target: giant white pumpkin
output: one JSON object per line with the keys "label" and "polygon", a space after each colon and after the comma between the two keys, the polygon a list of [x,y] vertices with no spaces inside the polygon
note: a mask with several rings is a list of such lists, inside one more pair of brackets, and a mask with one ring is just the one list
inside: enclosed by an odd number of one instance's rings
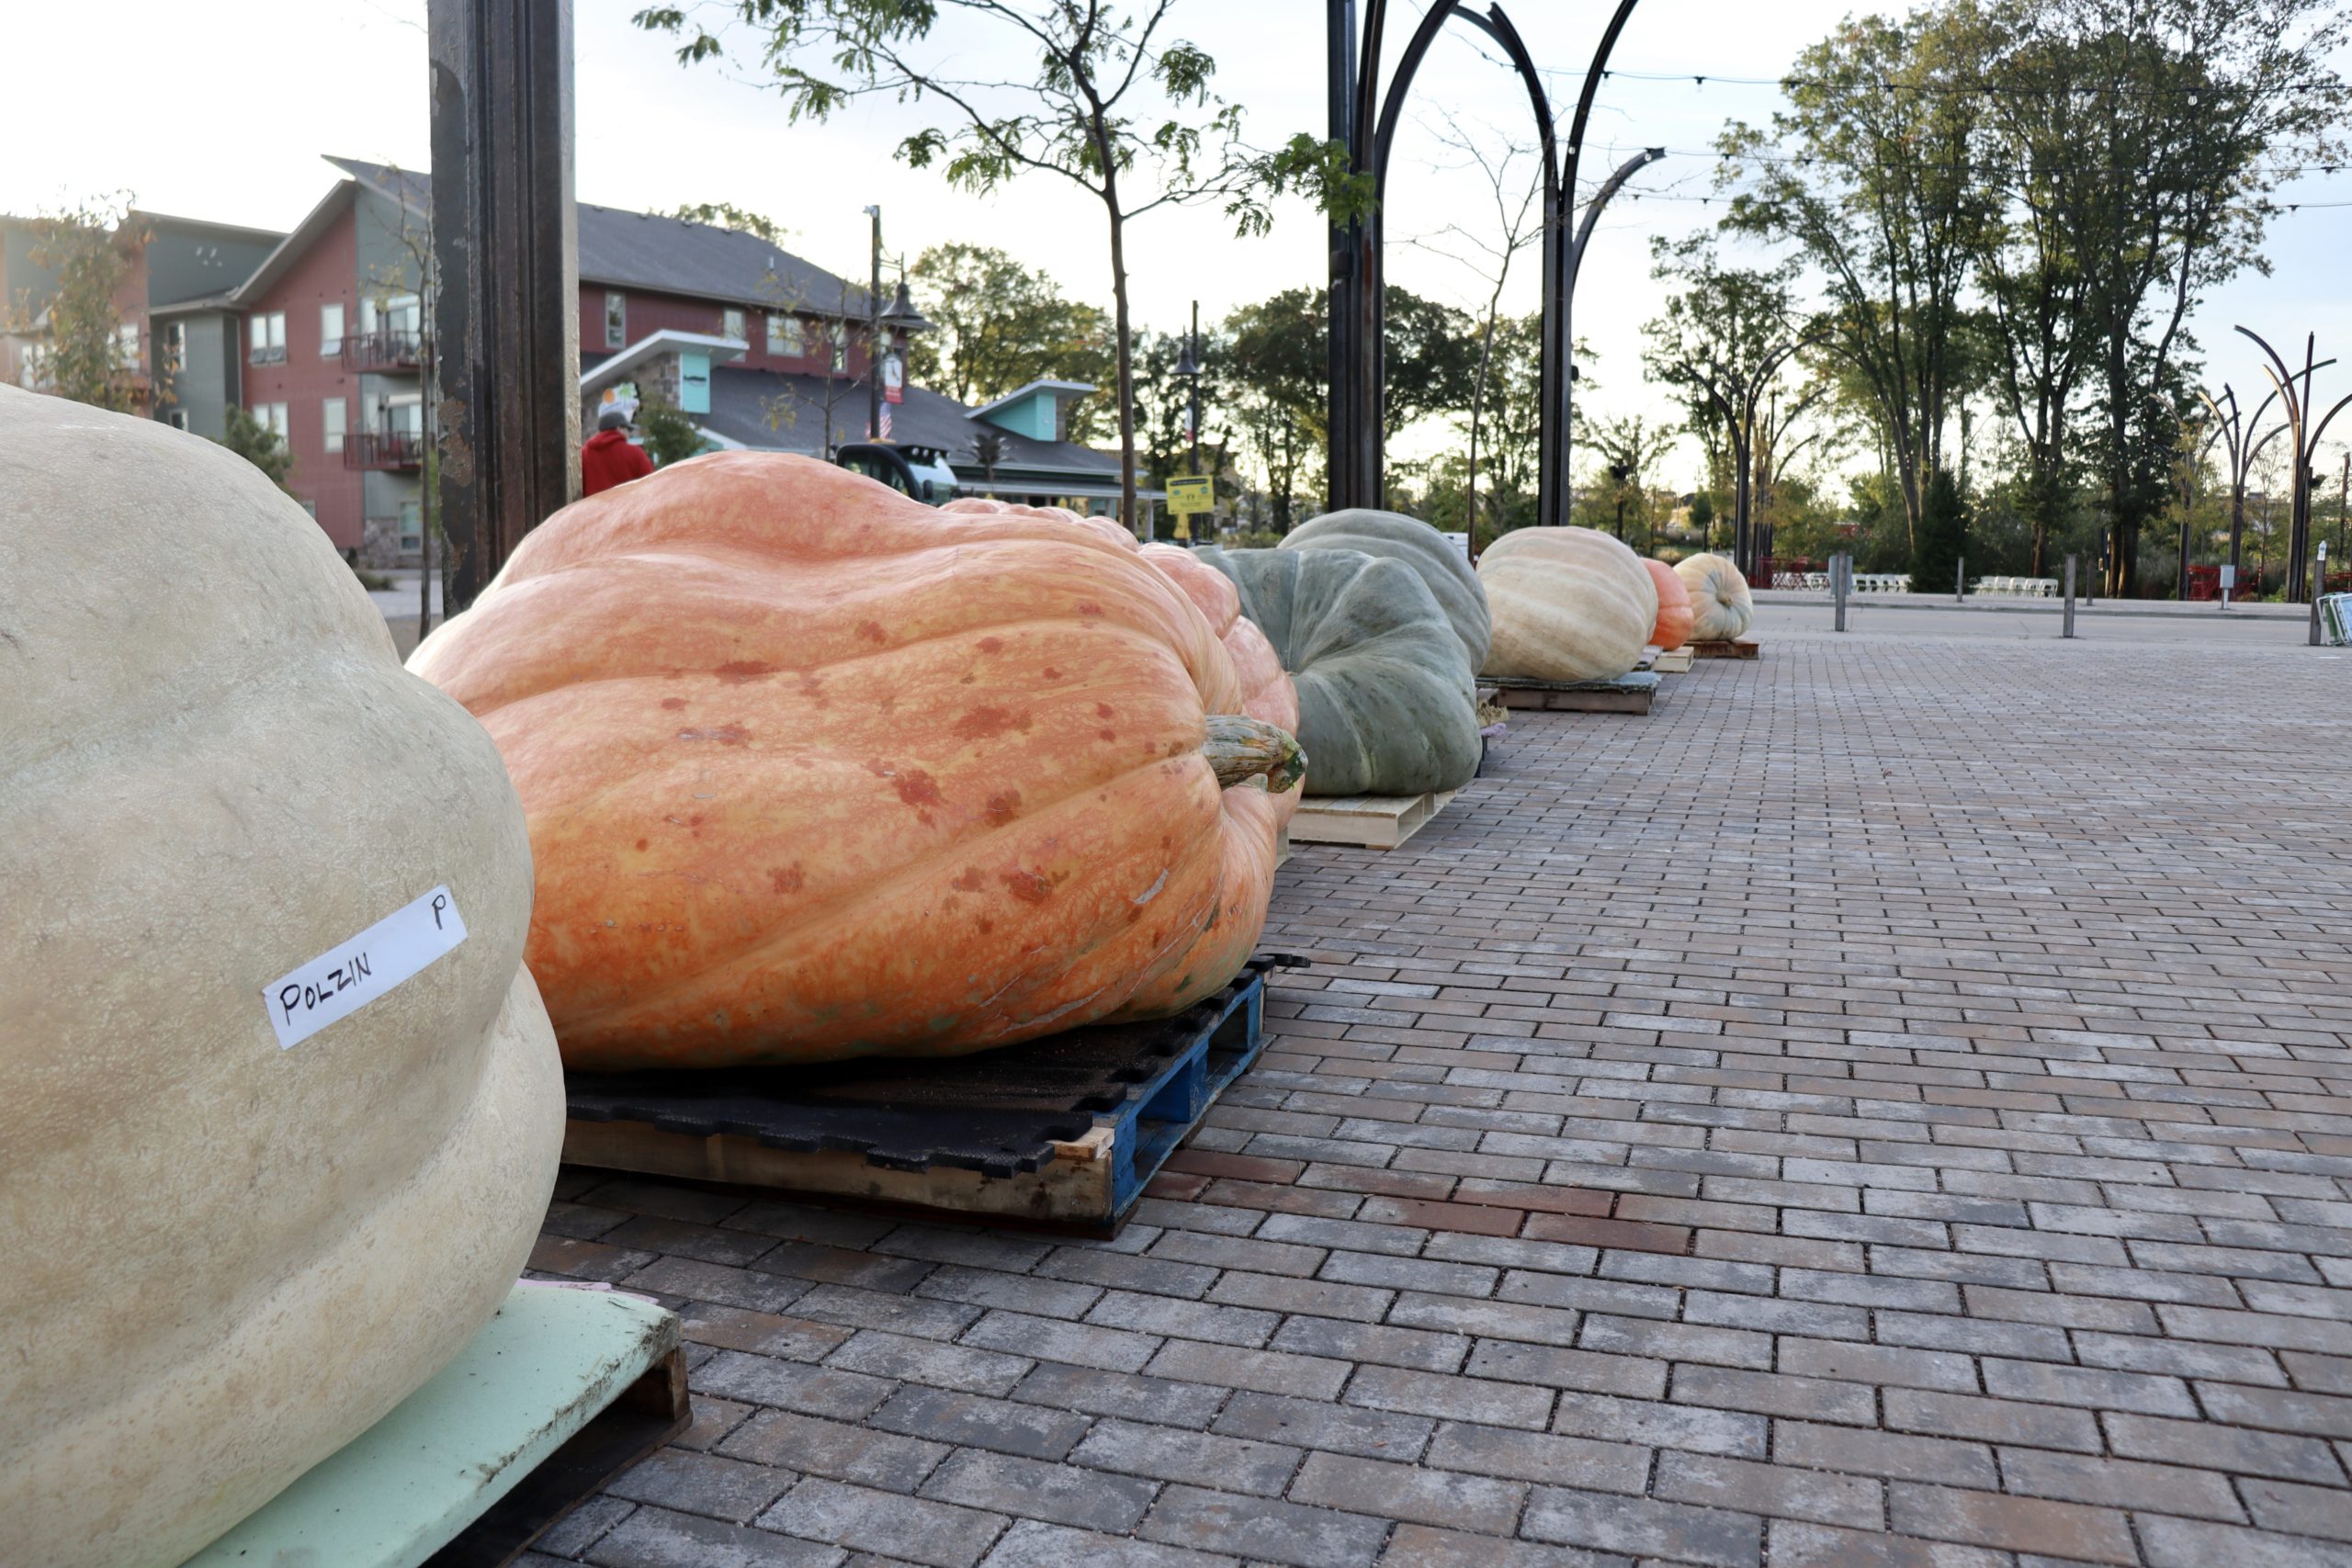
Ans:
{"label": "giant white pumpkin", "polygon": [[[489,736],[454,702],[400,667],[382,617],[312,521],[239,456],[163,425],[0,387],[0,1562],[48,1568],[164,1568],[180,1562],[370,1425],[441,1368],[493,1313],[519,1272],[551,1190],[564,1116],[557,1047],[522,954],[533,886],[523,814]],[[443,886],[466,935],[404,982],[284,1048],[271,1021],[282,978]],[[370,983],[398,967],[376,946]]]}
{"label": "giant white pumpkin", "polygon": [[1561,682],[1612,679],[1632,670],[1641,658],[1659,613],[1657,592],[1639,557],[1620,540],[1583,527],[1529,527],[1505,533],[1482,553],[1477,569],[1492,611],[1492,645],[1484,671],[1487,675]]}
{"label": "giant white pumpkin", "polygon": [[1689,592],[1694,618],[1690,637],[1694,641],[1735,639],[1747,633],[1753,620],[1753,604],[1749,585],[1734,562],[1719,555],[1702,553],[1683,558],[1673,569]]}

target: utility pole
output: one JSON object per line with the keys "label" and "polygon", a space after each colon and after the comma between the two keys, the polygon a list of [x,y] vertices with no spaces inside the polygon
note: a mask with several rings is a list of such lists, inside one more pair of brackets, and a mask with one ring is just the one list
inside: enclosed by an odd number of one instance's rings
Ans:
{"label": "utility pole", "polygon": [[1199,344],[1198,319],[1198,302],[1196,299],[1192,303],[1191,323],[1187,347],[1196,372],[1189,378],[1189,432],[1190,439],[1189,473],[1195,478],[1200,472],[1201,414],[1199,383],[1202,366]]}
{"label": "utility pole", "polygon": [[435,344],[433,398],[439,412],[435,474],[452,571],[449,614],[467,608],[529,530],[579,494],[580,411],[571,0],[428,0],[427,40],[431,76],[431,231],[438,296],[432,306]]}
{"label": "utility pole", "polygon": [[867,379],[869,412],[866,436],[867,441],[880,441],[881,399],[879,348],[881,323],[881,239],[879,205],[871,205],[863,209],[871,217],[871,276],[868,306]]}

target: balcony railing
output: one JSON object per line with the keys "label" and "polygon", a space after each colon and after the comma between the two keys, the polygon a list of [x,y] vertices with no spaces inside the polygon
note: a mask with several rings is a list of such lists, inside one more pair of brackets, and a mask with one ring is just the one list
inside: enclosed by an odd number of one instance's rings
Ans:
{"label": "balcony railing", "polygon": [[356,372],[385,372],[413,371],[419,369],[424,347],[422,334],[413,330],[381,329],[372,333],[346,334],[342,341],[342,359],[345,370]]}
{"label": "balcony railing", "polygon": [[408,433],[358,433],[345,434],[343,449],[343,466],[347,469],[372,470],[414,470],[421,468],[424,444],[421,435]]}

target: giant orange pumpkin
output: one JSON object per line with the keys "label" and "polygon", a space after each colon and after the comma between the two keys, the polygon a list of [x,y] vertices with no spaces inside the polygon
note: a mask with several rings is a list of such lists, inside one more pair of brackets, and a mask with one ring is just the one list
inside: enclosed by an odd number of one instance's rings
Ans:
{"label": "giant orange pumpkin", "polygon": [[1213,728],[1290,740],[1238,714],[1243,697],[1228,656],[1192,603],[1128,544],[1064,519],[1010,513],[946,515],[847,470],[797,457],[735,452],[699,457],[565,509],[528,536],[477,604],[428,639],[412,662],[479,716],[501,750],[525,806],[537,874],[528,956],[569,1065],[595,1068],[802,1062],[865,1055],[961,1054],[1103,1020],[1173,1012],[1224,986],[1248,956],[1264,919],[1275,851],[1276,807],[1261,783],[1220,786]]}
{"label": "giant orange pumpkin", "polygon": [[[1242,712],[1295,736],[1300,722],[1299,698],[1295,685],[1264,632],[1242,615],[1238,592],[1232,581],[1182,547],[1152,543],[1139,552],[1175,583],[1216,632],[1233,664],[1242,694]],[[1278,822],[1286,825],[1295,812],[1304,786],[1275,795]]]}
{"label": "giant orange pumpkin", "polygon": [[1681,648],[1689,638],[1694,620],[1694,611],[1689,590],[1672,568],[1659,560],[1645,558],[1644,562],[1656,589],[1660,608],[1649,641],[1662,650],[1668,651]]}

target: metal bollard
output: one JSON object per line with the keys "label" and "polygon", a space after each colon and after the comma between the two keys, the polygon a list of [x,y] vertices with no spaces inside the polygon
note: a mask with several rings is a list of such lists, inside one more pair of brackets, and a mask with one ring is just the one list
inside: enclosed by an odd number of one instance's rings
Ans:
{"label": "metal bollard", "polygon": [[1956,603],[1964,603],[1965,599],[1964,555],[1956,558],[1956,574],[1955,599]]}
{"label": "metal bollard", "polygon": [[1848,631],[1847,616],[1848,596],[1849,590],[1851,565],[1850,554],[1840,552],[1831,558],[1831,581],[1835,609],[1835,631],[1841,633]]}
{"label": "metal bollard", "polygon": [[2317,647],[2323,643],[2320,601],[2325,592],[2327,550],[2327,542],[2322,539],[2317,546],[2318,567],[2312,592],[2308,640],[2309,646]]}
{"label": "metal bollard", "polygon": [[2076,556],[2071,554],[2065,558],[2064,578],[2064,604],[2062,637],[2070,639],[2075,637]]}

